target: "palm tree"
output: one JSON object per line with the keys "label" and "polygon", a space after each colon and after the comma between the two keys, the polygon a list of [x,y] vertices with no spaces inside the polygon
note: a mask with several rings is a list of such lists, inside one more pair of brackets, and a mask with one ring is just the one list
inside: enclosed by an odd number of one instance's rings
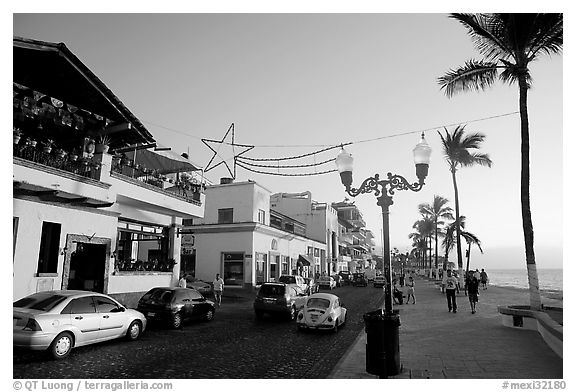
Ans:
{"label": "palm tree", "polygon": [[532,309],[541,309],[541,304],[534,248],[534,237],[530,205],[530,185],[529,130],[527,100],[528,90],[532,81],[528,67],[531,62],[541,56],[561,53],[563,45],[563,14],[451,14],[452,18],[463,24],[474,41],[476,47],[484,59],[467,61],[462,67],[450,71],[438,79],[448,98],[460,91],[483,90],[495,83],[497,76],[504,83],[518,83],[521,132],[521,207],[525,249],[530,295],[530,305]]}
{"label": "palm tree", "polygon": [[460,209],[456,176],[456,172],[459,167],[469,167],[474,165],[478,165],[491,167],[492,161],[487,154],[476,152],[486,137],[480,133],[473,133],[468,135],[464,135],[465,125],[458,125],[451,135],[445,127],[446,138],[439,132],[443,146],[443,151],[451,173],[455,196],[456,230],[456,236],[457,258],[461,283],[463,284],[462,268],[463,264],[461,251],[460,230],[459,218],[460,214]]}
{"label": "palm tree", "polygon": [[[422,219],[417,221],[413,224],[413,228],[417,230],[421,237],[424,241],[424,268],[426,264],[426,254],[429,249],[429,261],[430,275],[431,273],[432,259],[431,252],[432,246],[431,248],[432,235],[434,231],[434,224],[432,219],[427,215],[422,215]],[[430,245],[427,244],[430,243]]]}
{"label": "palm tree", "polygon": [[418,207],[421,214],[430,216],[432,218],[434,225],[435,259],[436,276],[438,276],[438,244],[439,226],[441,226],[445,223],[444,219],[454,220],[452,213],[453,211],[451,207],[447,206],[448,200],[442,196],[434,195],[434,199],[432,204],[424,203],[419,205]]}
{"label": "palm tree", "polygon": [[408,237],[413,240],[411,254],[416,257],[417,263],[419,266],[423,266],[425,259],[425,253],[427,246],[426,239],[421,233],[417,232],[412,232]]}
{"label": "palm tree", "polygon": [[467,274],[469,270],[470,259],[471,249],[471,245],[474,244],[478,247],[481,253],[483,253],[483,251],[481,247],[481,242],[478,238],[477,236],[472,233],[464,231],[461,232],[461,233],[468,245],[468,248],[466,254],[467,259],[466,270],[465,269],[466,273]]}

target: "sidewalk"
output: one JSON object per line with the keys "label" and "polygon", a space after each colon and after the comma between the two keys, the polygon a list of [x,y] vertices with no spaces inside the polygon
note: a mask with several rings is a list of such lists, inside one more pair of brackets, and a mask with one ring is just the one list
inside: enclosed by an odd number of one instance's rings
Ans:
{"label": "sidewalk", "polygon": [[[497,305],[521,305],[529,303],[528,292],[519,290],[491,286],[486,290],[480,289],[480,296],[476,314],[471,314],[468,299],[462,291],[457,295],[458,313],[449,313],[445,297],[433,282],[416,277],[416,304],[394,305],[399,311],[401,324],[399,332],[401,363],[404,371],[393,378],[443,379],[554,379],[563,377],[563,361],[546,344],[537,331],[518,329],[503,326],[497,309]],[[365,371],[366,335],[363,329],[353,345],[336,366],[328,378],[341,379],[378,379]],[[542,298],[543,304],[551,306],[562,306],[562,301]]]}

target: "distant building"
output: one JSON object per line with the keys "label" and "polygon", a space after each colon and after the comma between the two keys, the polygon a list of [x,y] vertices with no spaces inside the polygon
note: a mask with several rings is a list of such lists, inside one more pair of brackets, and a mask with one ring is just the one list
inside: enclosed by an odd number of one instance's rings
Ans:
{"label": "distant building", "polygon": [[308,236],[308,230],[304,222],[284,214],[271,208],[270,200],[271,192],[254,181],[234,182],[230,179],[225,179],[220,184],[206,187],[206,201],[204,218],[187,221],[185,230],[194,236],[195,260],[194,272],[197,278],[211,281],[217,272],[222,275],[226,286],[230,288],[254,287],[265,282],[277,280],[282,274],[299,274],[303,276],[310,276],[319,269],[326,250],[326,244]]}

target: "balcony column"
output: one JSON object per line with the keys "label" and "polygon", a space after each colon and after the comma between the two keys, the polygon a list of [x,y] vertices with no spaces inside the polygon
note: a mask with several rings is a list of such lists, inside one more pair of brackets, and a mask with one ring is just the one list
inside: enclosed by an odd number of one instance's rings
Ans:
{"label": "balcony column", "polygon": [[172,284],[176,286],[180,278],[181,262],[181,237],[178,233],[182,228],[181,223],[174,223],[175,220],[182,220],[172,217],[173,222],[170,227],[168,233],[169,238],[169,242],[168,259],[174,259],[175,263],[173,267],[172,274]]}
{"label": "balcony column", "polygon": [[95,153],[92,161],[100,163],[100,168],[95,171],[95,179],[105,183],[110,183],[110,174],[112,166],[112,155],[105,153]]}

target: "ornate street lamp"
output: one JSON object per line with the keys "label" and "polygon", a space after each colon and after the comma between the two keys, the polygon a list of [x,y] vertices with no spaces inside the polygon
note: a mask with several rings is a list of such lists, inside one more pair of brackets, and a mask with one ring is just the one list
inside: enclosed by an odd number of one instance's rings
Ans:
{"label": "ornate street lamp", "polygon": [[[382,208],[383,230],[384,266],[388,267],[385,297],[385,305],[383,317],[399,325],[398,315],[393,313],[392,304],[392,272],[390,255],[389,232],[389,206],[393,204],[392,196],[396,191],[409,190],[416,192],[421,190],[428,172],[431,150],[422,133],[420,141],[413,150],[418,182],[411,183],[401,176],[387,172],[387,179],[380,179],[378,174],[364,180],[359,188],[352,188],[352,180],[353,158],[343,147],[335,161],[347,194],[355,198],[360,194],[373,192],[377,199],[377,204]],[[389,373],[393,374],[395,368],[399,372],[400,365],[398,351],[386,357],[395,357],[397,363],[388,363]],[[397,343],[392,345],[398,346],[397,335],[398,331],[396,327],[396,337],[389,337]]]}

